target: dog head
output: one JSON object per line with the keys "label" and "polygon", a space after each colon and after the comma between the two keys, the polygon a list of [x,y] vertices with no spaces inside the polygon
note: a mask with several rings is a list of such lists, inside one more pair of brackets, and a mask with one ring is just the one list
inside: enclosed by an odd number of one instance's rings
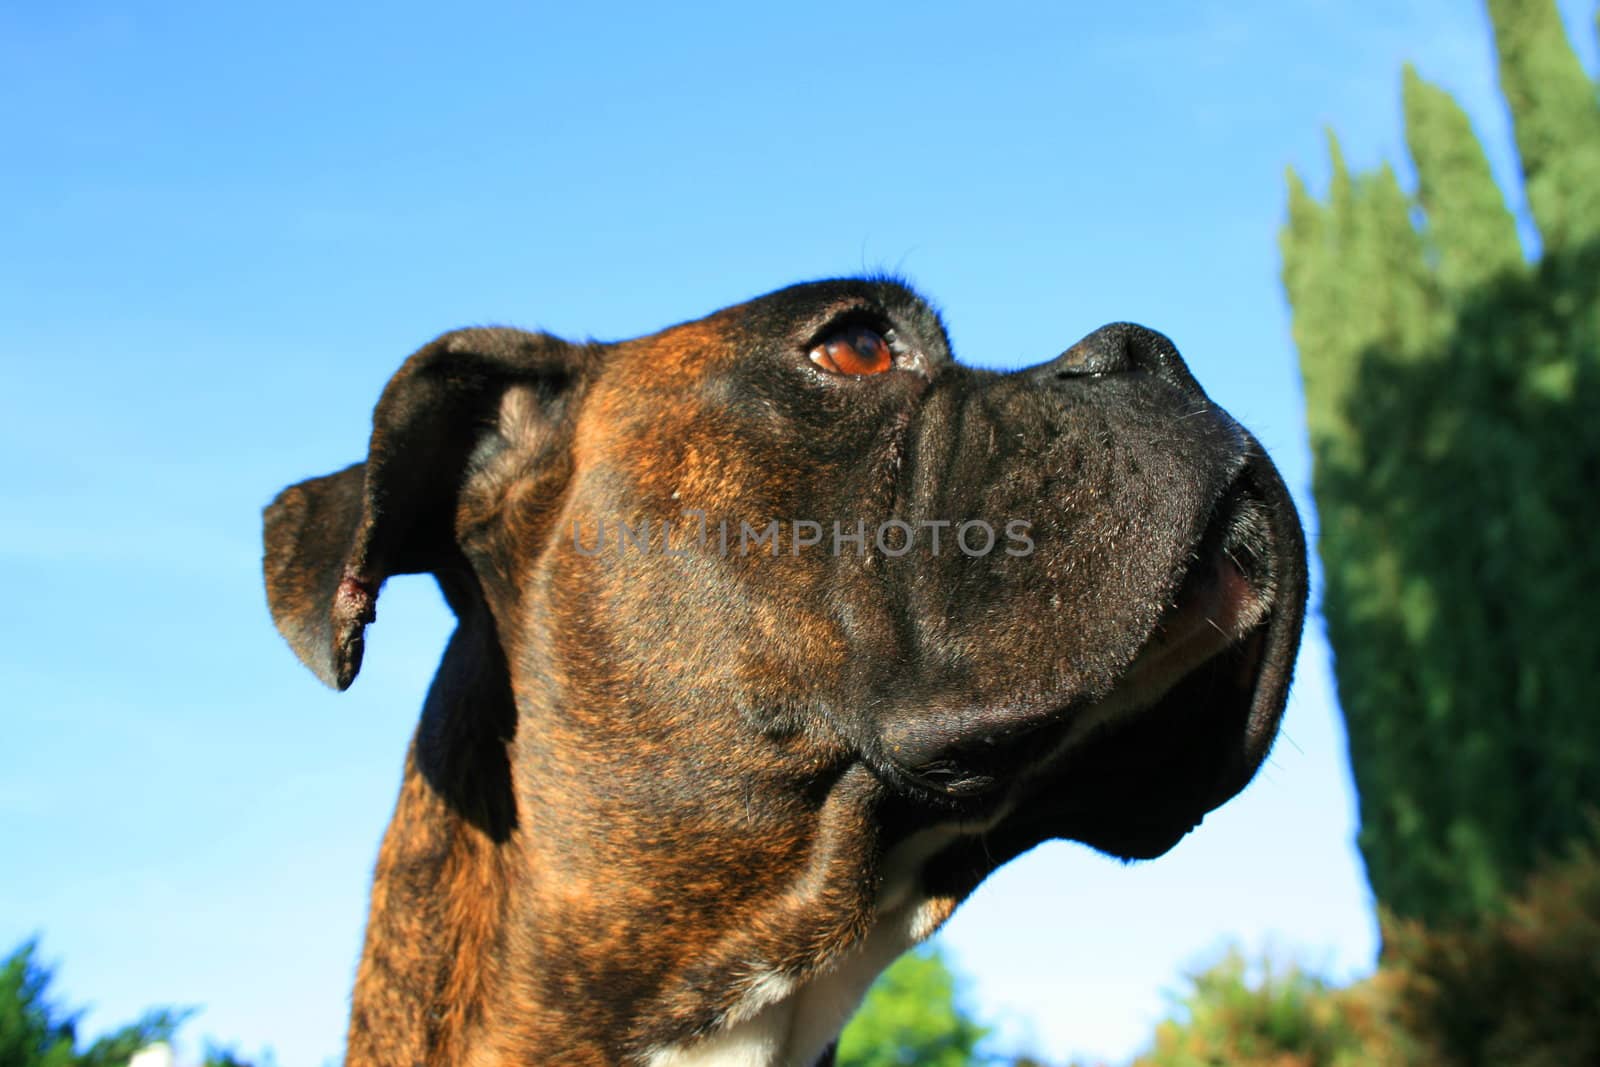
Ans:
{"label": "dog head", "polygon": [[[1299,638],[1306,584],[1302,531],[1280,478],[1253,438],[1204,395],[1167,339],[1134,325],[1109,325],[1037,367],[1003,374],[956,364],[936,312],[896,281],[849,280],[800,285],[639,340],[588,345],[498,328],[449,333],[412,356],[382,394],[366,463],[287,489],[267,511],[266,572],[272,614],[297,654],[323,680],[342,689],[354,679],[380,584],[395,573],[433,572],[461,621],[424,710],[415,764],[445,802],[505,850],[517,890],[510,912],[527,988],[573,999],[571,1031],[606,1034],[619,1055],[643,1056],[748,1022],[833,973],[852,988],[937,924],[994,867],[1047,838],[1072,838],[1126,859],[1158,856],[1248,782],[1273,742]],[[819,1023],[795,1056],[814,1055],[843,1017]]]}

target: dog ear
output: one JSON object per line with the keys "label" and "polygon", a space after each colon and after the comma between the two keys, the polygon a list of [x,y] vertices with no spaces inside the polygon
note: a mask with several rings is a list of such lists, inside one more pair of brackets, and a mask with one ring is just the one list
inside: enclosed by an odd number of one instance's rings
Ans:
{"label": "dog ear", "polygon": [[373,620],[379,588],[390,575],[434,571],[462,558],[455,537],[456,502],[475,452],[494,430],[496,406],[507,387],[528,383],[540,409],[532,417],[556,422],[579,379],[588,349],[549,336],[499,328],[457,330],[442,336],[410,357],[387,385],[376,408],[367,461],[287,488],[264,510],[264,570],[269,606],[276,625],[302,662],[327,684],[343,691],[361,667],[364,627]]}

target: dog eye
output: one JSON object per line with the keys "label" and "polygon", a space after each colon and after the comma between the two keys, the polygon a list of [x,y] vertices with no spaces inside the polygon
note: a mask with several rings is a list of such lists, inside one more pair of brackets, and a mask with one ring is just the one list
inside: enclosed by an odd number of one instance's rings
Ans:
{"label": "dog eye", "polygon": [[872,329],[862,326],[851,326],[829,335],[810,351],[809,358],[815,365],[832,374],[855,376],[875,375],[888,371],[893,367],[893,356],[888,344],[882,336]]}

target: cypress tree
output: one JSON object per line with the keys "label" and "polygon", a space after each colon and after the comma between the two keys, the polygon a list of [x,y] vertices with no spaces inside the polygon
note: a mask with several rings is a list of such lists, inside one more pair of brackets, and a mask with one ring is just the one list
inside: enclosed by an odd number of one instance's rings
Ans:
{"label": "cypress tree", "polygon": [[1447,92],[1424,81],[1409,63],[1403,75],[1403,105],[1408,145],[1418,176],[1417,198],[1428,222],[1428,238],[1435,253],[1439,283],[1446,293],[1463,294],[1500,274],[1518,270],[1524,261],[1514,218],[1492,176],[1487,155],[1471,127],[1467,114]]}
{"label": "cypress tree", "polygon": [[1326,202],[1289,174],[1289,219],[1281,234],[1283,274],[1305,386],[1324,577],[1323,605],[1361,811],[1360,846],[1375,896],[1395,914],[1429,920],[1462,918],[1493,909],[1540,861],[1583,830],[1585,809],[1600,806],[1600,621],[1592,602],[1600,592],[1600,122],[1595,90],[1566,41],[1553,0],[1490,0],[1503,93],[1513,116],[1525,190],[1543,253],[1531,264],[1469,120],[1450,95],[1407,68],[1402,79],[1407,144],[1418,176],[1415,196],[1407,196],[1391,168],[1353,175],[1332,141],[1333,173]]}
{"label": "cypress tree", "polygon": [[1595,89],[1568,43],[1554,0],[1489,0],[1488,7],[1495,27],[1500,85],[1512,117],[1529,207],[1546,247],[1558,250],[1593,238],[1600,229],[1600,185],[1595,179],[1600,172],[1600,108],[1596,107]]}

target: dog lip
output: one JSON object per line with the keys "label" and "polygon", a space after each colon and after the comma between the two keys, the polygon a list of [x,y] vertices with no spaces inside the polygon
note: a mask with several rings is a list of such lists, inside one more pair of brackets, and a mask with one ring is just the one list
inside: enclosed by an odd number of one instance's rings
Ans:
{"label": "dog lip", "polygon": [[[1012,782],[1016,768],[1028,761],[1016,754],[1020,748],[1053,746],[1053,742],[1043,740],[1037,735],[1061,730],[1064,712],[1056,702],[1027,702],[997,713],[992,707],[933,706],[888,726],[880,737],[878,758],[873,760],[880,776],[898,791],[939,807],[970,815],[995,798]],[[952,735],[964,738],[957,747],[947,744]]]}
{"label": "dog lip", "polygon": [[[1266,461],[1246,450],[1238,472],[1218,495],[1169,607],[1112,689],[1103,695],[1024,700],[1003,708],[934,707],[894,723],[883,735],[883,776],[899,789],[948,809],[987,805],[1031,781],[1046,778],[1075,751],[1156,708],[1176,687],[1201,671],[1224,670],[1250,697],[1252,726],[1263,717],[1258,705],[1281,702],[1262,672],[1280,626],[1279,570],[1291,565],[1279,559],[1280,553],[1297,551],[1298,523],[1287,531],[1274,502],[1273,475],[1261,471]],[[1220,782],[1239,777],[1236,768],[1217,767]],[[1209,807],[1194,811],[1187,829],[1192,829]],[[1225,784],[1218,786],[1223,799],[1238,789]],[[928,753],[934,757],[920,761],[914,753]],[[1286,605],[1298,618],[1298,607]]]}
{"label": "dog lip", "polygon": [[944,759],[920,766],[913,770],[906,770],[907,776],[929,790],[948,798],[959,798],[980,796],[993,790],[1001,784],[1001,780],[993,775],[974,772],[965,768],[956,760]]}
{"label": "dog lip", "polygon": [[1274,562],[1272,518],[1253,486],[1253,470],[1248,466],[1224,492],[1212,510],[1205,531],[1168,610],[1159,619],[1149,641],[1126,670],[1117,689],[1158,687],[1161,691],[1143,703],[1152,703],[1168,688],[1219,655],[1241,644],[1268,618],[1274,607]]}
{"label": "dog lip", "polygon": [[1197,573],[1204,576],[1184,586],[1193,590],[1183,595],[1158,624],[1152,640],[1127,669],[1111,697],[1134,712],[1158,701],[1176,684],[1245,640],[1270,610],[1270,602],[1232,559],[1224,557],[1212,560]]}

